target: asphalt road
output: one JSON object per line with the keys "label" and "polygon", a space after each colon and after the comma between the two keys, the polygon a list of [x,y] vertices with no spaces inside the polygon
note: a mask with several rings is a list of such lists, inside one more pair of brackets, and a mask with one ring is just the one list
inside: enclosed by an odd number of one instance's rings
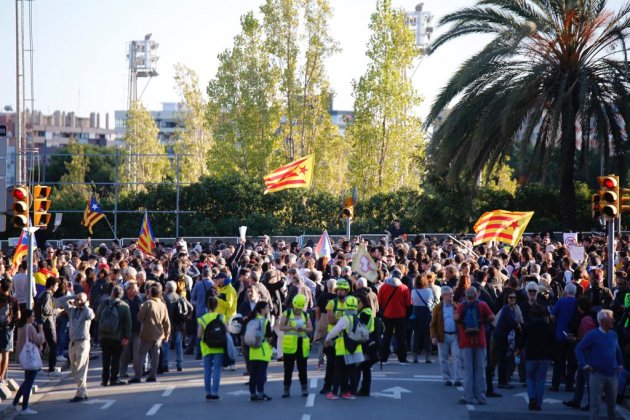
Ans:
{"label": "asphalt road", "polygon": [[[89,401],[80,403],[68,403],[69,399],[74,396],[74,385],[70,375],[62,379],[50,380],[41,372],[36,382],[41,388],[34,396],[31,408],[41,413],[37,417],[48,419],[77,419],[104,420],[138,418],[168,419],[213,417],[224,419],[268,418],[304,420],[369,419],[475,419],[492,420],[559,419],[588,419],[588,413],[566,408],[560,403],[571,396],[565,392],[547,393],[542,412],[527,411],[526,390],[520,385],[509,391],[503,390],[503,398],[490,399],[486,406],[472,405],[467,406],[456,404],[462,390],[442,385],[437,363],[402,366],[396,363],[375,366],[372,389],[372,397],[332,401],[319,394],[322,383],[323,372],[316,370],[316,359],[309,362],[309,397],[301,397],[295,372],[291,398],[282,399],[282,364],[274,361],[270,364],[268,381],[265,392],[274,399],[269,402],[250,402],[248,388],[245,384],[247,377],[243,376],[244,363],[238,363],[235,372],[223,371],[219,401],[206,401],[203,386],[203,368],[200,362],[187,355],[183,372],[171,372],[158,376],[158,382],[112,387],[100,387],[100,359],[92,361],[89,373]],[[12,369],[9,376],[21,382],[22,373]],[[619,409],[618,418],[630,418],[627,411]],[[9,402],[1,402],[0,412],[8,407]]]}

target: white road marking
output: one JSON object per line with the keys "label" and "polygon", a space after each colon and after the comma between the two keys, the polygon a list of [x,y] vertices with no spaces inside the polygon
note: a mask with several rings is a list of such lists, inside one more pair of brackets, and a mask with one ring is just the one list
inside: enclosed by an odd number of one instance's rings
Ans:
{"label": "white road marking", "polygon": [[313,407],[315,402],[315,399],[316,395],[312,393],[311,392],[308,396],[305,406],[306,407]]}
{"label": "white road marking", "polygon": [[464,390],[462,386],[458,386],[460,387],[457,387],[457,390],[461,392],[465,391]]}
{"label": "white road marking", "polygon": [[317,378],[312,378],[310,381],[310,388],[312,389],[316,389],[317,387],[317,380],[318,382]]}
{"label": "white road marking", "polygon": [[475,409],[475,407],[471,404],[466,404],[467,409],[470,411],[474,411]]}
{"label": "white road marking", "polygon": [[311,416],[310,414],[303,414],[301,418],[301,420],[310,420]]}
{"label": "white road marking", "polygon": [[168,386],[164,391],[162,395],[162,397],[166,397],[170,396],[176,387],[174,386]]}
{"label": "white road marking", "polygon": [[152,416],[156,414],[159,410],[161,408],[162,404],[154,404],[146,414],[148,416]]}

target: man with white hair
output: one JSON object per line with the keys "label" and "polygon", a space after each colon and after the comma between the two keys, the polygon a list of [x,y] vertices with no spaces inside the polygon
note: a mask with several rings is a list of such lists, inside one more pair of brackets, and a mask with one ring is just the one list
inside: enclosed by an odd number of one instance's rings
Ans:
{"label": "man with white hair", "polygon": [[170,340],[164,340],[162,344],[160,356],[160,366],[157,373],[162,373],[169,372],[169,351],[172,343],[176,353],[176,368],[179,373],[183,368],[183,339],[186,328],[186,320],[193,316],[193,308],[192,304],[179,294],[177,292],[177,284],[173,281],[167,281],[165,288],[164,300],[166,304],[171,328]]}
{"label": "man with white hair", "polygon": [[459,404],[471,404],[476,401],[480,405],[486,404],[485,390],[486,386],[485,381],[486,343],[485,324],[494,320],[495,316],[489,306],[478,298],[477,288],[471,287],[465,290],[466,301],[458,306],[454,316],[455,322],[459,324],[458,333],[458,342],[463,363],[464,381],[464,394],[459,400]]}
{"label": "man with white hair", "polygon": [[615,402],[617,394],[617,375],[623,368],[623,358],[617,335],[614,330],[614,320],[612,311],[603,309],[597,313],[599,328],[592,330],[582,338],[576,347],[575,351],[580,367],[589,372],[590,400],[590,419],[599,419],[600,404],[604,392],[607,409],[607,416],[609,420],[615,419]]}
{"label": "man with white hair", "polygon": [[[462,373],[460,361],[460,354],[457,339],[457,329],[454,317],[458,305],[453,300],[453,288],[444,285],[441,289],[441,301],[433,308],[430,326],[430,334],[432,343],[438,347],[438,352],[441,371],[445,385],[450,386],[460,386],[462,379]],[[449,356],[450,354],[451,360],[449,365]]]}

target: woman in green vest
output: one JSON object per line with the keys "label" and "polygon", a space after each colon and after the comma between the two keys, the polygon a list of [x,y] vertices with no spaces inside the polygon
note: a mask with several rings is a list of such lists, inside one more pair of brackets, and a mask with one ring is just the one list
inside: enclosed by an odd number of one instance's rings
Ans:
{"label": "woman in green vest", "polygon": [[260,347],[256,347],[250,346],[249,350],[250,368],[250,379],[249,383],[250,393],[250,401],[269,401],[273,399],[264,393],[264,387],[267,377],[267,368],[272,356],[272,347],[268,341],[272,336],[272,332],[269,321],[267,317],[270,310],[269,303],[264,301],[259,301],[256,304],[250,316],[250,320],[248,324],[252,322],[261,322],[263,337]]}
{"label": "woman in green vest", "polygon": [[206,304],[208,312],[197,319],[199,325],[198,330],[198,336],[200,340],[200,344],[204,365],[204,383],[206,396],[206,400],[219,400],[218,392],[219,388],[221,374],[224,355],[224,351],[223,347],[209,347],[204,341],[204,332],[207,326],[219,316],[220,320],[222,316],[216,312],[218,302],[217,298],[213,296],[209,296]]}
{"label": "woman in green vest", "polygon": [[284,357],[284,392],[282,397],[286,398],[290,396],[290,388],[294,366],[296,362],[302,391],[302,396],[308,396],[307,371],[307,361],[310,350],[310,341],[308,336],[313,330],[312,324],[308,314],[304,310],[306,303],[306,296],[302,294],[298,294],[293,298],[292,305],[293,307],[286,310],[281,316],[279,329],[284,332],[282,342],[282,346]]}

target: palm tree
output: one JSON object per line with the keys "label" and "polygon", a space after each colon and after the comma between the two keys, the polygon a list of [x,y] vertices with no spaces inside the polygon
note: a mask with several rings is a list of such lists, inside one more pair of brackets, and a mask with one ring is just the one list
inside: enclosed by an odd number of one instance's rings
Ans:
{"label": "palm tree", "polygon": [[[434,123],[442,111],[452,107],[447,118],[435,131],[428,151],[434,163],[445,170],[446,178],[453,183],[465,177],[477,177],[484,167],[492,167],[503,158],[517,141],[532,145],[538,165],[533,171],[539,170],[545,165],[558,165],[560,172],[560,197],[565,228],[573,228],[575,221],[575,200],[574,175],[576,163],[583,162],[590,152],[604,153],[606,168],[610,154],[623,162],[624,143],[628,140],[626,128],[630,122],[630,86],[626,39],[630,30],[630,3],[615,13],[605,9],[607,0],[479,0],[475,6],[459,10],[442,18],[440,23],[453,25],[433,42],[431,53],[450,40],[469,34],[495,34],[494,38],[477,54],[467,60],[449,81],[435,100],[425,125]],[[559,150],[560,162],[549,162],[549,157],[552,150]],[[577,138],[577,127],[582,131],[581,138]]]}

